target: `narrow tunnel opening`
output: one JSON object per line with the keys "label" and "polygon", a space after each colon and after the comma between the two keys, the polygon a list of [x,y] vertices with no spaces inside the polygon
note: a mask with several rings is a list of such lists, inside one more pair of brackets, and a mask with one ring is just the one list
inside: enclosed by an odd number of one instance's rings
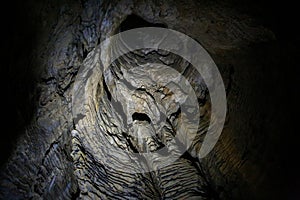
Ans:
{"label": "narrow tunnel opening", "polygon": [[145,20],[139,16],[132,14],[133,15],[128,15],[126,19],[121,23],[119,28],[119,32],[121,32],[136,28],[149,27],[157,27],[166,28],[168,27],[164,24],[160,23],[152,23]]}
{"label": "narrow tunnel opening", "polygon": [[150,125],[151,121],[151,120],[147,114],[143,113],[141,113],[135,112],[132,116],[132,120],[135,121],[147,121]]}

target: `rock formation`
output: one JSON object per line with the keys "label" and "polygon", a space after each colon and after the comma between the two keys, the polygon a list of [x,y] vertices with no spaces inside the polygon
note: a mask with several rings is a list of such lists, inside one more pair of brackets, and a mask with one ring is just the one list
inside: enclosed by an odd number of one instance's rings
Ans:
{"label": "rock formation", "polygon": [[[27,64],[30,70],[18,76],[18,80],[25,82],[31,77],[33,78],[25,84],[30,88],[24,96],[26,107],[20,109],[20,133],[10,156],[2,167],[0,185],[0,198],[7,199],[216,199],[262,199],[270,196],[270,191],[278,186],[272,186],[272,178],[274,171],[267,172],[269,167],[278,166],[278,161],[272,153],[279,145],[279,130],[267,131],[273,128],[270,124],[277,121],[272,113],[272,107],[268,105],[269,97],[262,94],[274,92],[268,87],[258,90],[264,83],[270,61],[276,63],[273,59],[274,48],[278,48],[275,34],[250,16],[232,8],[230,3],[202,1],[163,1],[141,0],[106,1],[92,0],[70,1],[45,1],[40,2],[30,1],[27,6],[31,8],[36,44],[30,53],[31,59]],[[189,62],[177,55],[162,50],[144,49],[128,53],[115,60],[109,67],[105,68],[98,58],[104,55],[97,47],[107,38],[123,31],[140,27],[164,27],[184,33],[197,41],[208,51],[218,67],[224,81],[228,104],[228,111],[224,130],[215,148],[204,158],[200,158],[198,154],[209,124],[215,117],[211,112],[210,94],[202,77]],[[184,145],[186,137],[195,137],[186,152],[182,155],[171,142],[175,135],[179,136],[177,143]],[[190,108],[189,119],[180,106],[183,102],[187,106],[198,105],[200,110],[199,114]],[[178,155],[178,159],[160,168],[157,164],[165,161],[170,153]],[[188,123],[193,120],[199,120],[199,126],[195,128]],[[26,91],[20,83],[15,83],[17,91]],[[271,78],[272,83],[279,77],[276,70]],[[118,51],[112,44],[108,44],[111,52]],[[176,85],[186,83],[190,84],[184,89]],[[190,97],[193,90],[197,103]],[[151,153],[151,157],[144,157],[142,153]],[[188,135],[180,136],[182,128]],[[156,169],[145,172],[145,168]],[[258,95],[262,104],[257,103]]]}

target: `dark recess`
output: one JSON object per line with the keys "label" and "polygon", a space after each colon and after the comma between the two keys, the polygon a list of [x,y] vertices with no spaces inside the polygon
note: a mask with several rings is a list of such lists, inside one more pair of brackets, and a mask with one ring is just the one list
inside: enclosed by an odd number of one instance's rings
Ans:
{"label": "dark recess", "polygon": [[37,97],[33,95],[36,86],[31,53],[36,44],[36,30],[37,28],[33,19],[32,8],[29,3],[29,1],[20,1],[18,0],[13,2],[6,2],[6,5],[1,7],[6,10],[1,11],[2,24],[1,35],[2,39],[1,52],[2,59],[1,60],[1,87],[2,117],[1,124],[2,124],[0,148],[1,153],[0,158],[0,168],[7,161],[12,151],[16,146],[16,140],[23,131],[25,126],[29,124],[36,109],[34,106]]}
{"label": "dark recess", "polygon": [[135,112],[132,116],[133,121],[137,120],[138,121],[148,121],[146,122],[151,123],[151,119],[149,118],[147,114],[143,113],[139,113]]}
{"label": "dark recess", "polygon": [[149,27],[156,27],[167,28],[167,26],[161,23],[151,23],[136,15],[132,14],[133,15],[128,15],[126,19],[122,22],[119,28],[119,32],[121,32],[136,28]]}

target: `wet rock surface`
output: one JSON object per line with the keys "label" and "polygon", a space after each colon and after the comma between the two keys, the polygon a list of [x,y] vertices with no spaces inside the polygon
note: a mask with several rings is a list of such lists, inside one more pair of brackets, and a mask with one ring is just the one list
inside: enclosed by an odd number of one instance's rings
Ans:
{"label": "wet rock surface", "polygon": [[[273,187],[272,182],[273,171],[267,173],[269,167],[278,167],[278,162],[273,155],[278,153],[278,131],[271,126],[276,120],[273,113],[269,100],[264,94],[274,92],[268,87],[258,90],[264,82],[270,63],[277,64],[273,57],[277,47],[274,33],[247,15],[242,14],[225,3],[216,4],[203,1],[168,1],[164,2],[148,1],[47,1],[27,3],[32,11],[33,26],[37,28],[36,45],[32,51],[27,73],[32,75],[31,97],[26,102],[28,109],[33,108],[26,120],[27,109],[20,109],[22,122],[19,130],[20,134],[11,155],[1,169],[0,192],[0,199],[190,199],[262,199],[269,195]],[[201,76],[188,62],[178,56],[168,52],[151,50],[141,50],[124,55],[107,68],[103,68],[99,62],[100,53],[97,47],[106,38],[124,30],[145,26],[166,27],[185,33],[199,42],[210,54],[218,66],[225,84],[228,103],[228,114],[226,124],[220,139],[213,151],[205,158],[199,159],[198,154],[211,117],[211,109],[209,93]],[[179,105],[181,102],[190,105],[199,105],[200,112],[192,117],[199,120],[199,127],[190,127],[187,122],[194,119],[187,118]],[[184,144],[187,136],[180,136],[181,129],[195,137],[190,148],[181,156],[170,140],[178,135],[178,142]],[[157,168],[157,163],[167,160],[164,156],[171,152],[180,158],[165,167],[145,173],[144,168]],[[184,90],[175,84],[186,80],[190,83]],[[278,72],[274,71],[270,79],[272,83],[278,80]],[[194,91],[198,102],[193,102],[189,94]],[[151,158],[137,155],[151,152]],[[20,75],[20,82],[28,80]],[[167,148],[167,153],[158,151]],[[28,61],[28,57],[20,60]],[[76,78],[81,80],[75,84]]]}

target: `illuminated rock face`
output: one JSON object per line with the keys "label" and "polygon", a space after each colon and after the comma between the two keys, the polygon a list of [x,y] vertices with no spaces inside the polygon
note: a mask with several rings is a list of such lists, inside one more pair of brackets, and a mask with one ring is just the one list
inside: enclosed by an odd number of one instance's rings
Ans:
{"label": "illuminated rock face", "polygon": [[[101,49],[95,48],[84,61],[82,69],[77,75],[78,78],[74,84],[73,102],[75,122],[75,129],[72,136],[72,157],[75,163],[74,170],[78,181],[81,197],[98,198],[104,198],[108,196],[124,196],[128,197],[178,199],[191,197],[203,199],[209,198],[208,185],[201,171],[200,164],[197,160],[197,153],[194,157],[181,155],[182,153],[172,140],[177,135],[178,144],[184,145],[186,138],[180,135],[182,131],[189,139],[193,134],[201,136],[201,132],[205,132],[209,112],[203,114],[202,118],[207,117],[200,125],[198,132],[191,121],[200,117],[193,106],[198,103],[197,97],[193,100],[191,94],[192,87],[183,89],[187,79],[191,84],[195,85],[202,80],[196,73],[185,78],[183,74],[177,72],[174,68],[162,65],[161,59],[169,63],[175,63],[175,68],[184,69],[182,73],[191,68],[186,62],[168,52],[157,52],[157,50],[142,50],[129,53],[119,58],[108,68],[104,68],[99,60]],[[120,47],[111,42],[106,46],[113,51],[118,51]],[[194,141],[194,148],[200,145],[199,139]],[[201,99],[204,105],[207,100],[204,94]],[[176,160],[170,161],[169,156],[177,156]],[[180,108],[183,103],[190,108]],[[150,58],[157,62],[148,63]],[[186,112],[180,109],[186,109],[190,114]],[[207,90],[204,86],[202,90]],[[161,163],[166,163],[162,167]],[[105,52],[114,52],[101,50]],[[146,156],[145,153],[151,154]]]}
{"label": "illuminated rock face", "polygon": [[[253,127],[249,125],[248,121],[258,122],[263,113],[252,112],[257,109],[248,107],[247,99],[252,97],[254,89],[263,78],[259,64],[253,62],[250,54],[256,51],[248,46],[275,40],[273,33],[263,27],[251,22],[251,18],[240,14],[229,7],[194,1],[157,2],[153,1],[91,1],[71,2],[65,1],[49,2],[44,5],[35,5],[37,10],[41,10],[35,17],[40,29],[39,44],[34,52],[33,70],[37,73],[36,96],[39,100],[32,102],[36,110],[31,121],[24,129],[17,146],[1,174],[0,198],[17,199],[75,199],[79,198],[90,199],[100,198],[105,199],[213,199],[217,197],[224,199],[256,198],[260,190],[253,186],[262,184],[260,175],[254,172],[263,170],[260,161],[256,163],[254,159],[260,152],[250,145],[257,145],[260,150],[264,144],[253,140]],[[133,52],[118,59],[107,69],[97,68],[100,55],[96,47],[106,38],[122,31],[143,26],[165,27],[185,33],[200,42],[213,57],[220,70],[226,86],[229,112],[223,135],[215,148],[206,158],[199,160],[197,156],[211,117],[209,93],[199,73],[187,62],[178,56],[164,51],[144,50]],[[156,151],[166,146],[176,154],[177,149],[170,145],[171,139],[177,134],[179,129],[194,129],[186,125],[188,121],[182,113],[179,103],[189,101],[188,92],[171,85],[182,77],[188,80],[196,94],[201,113],[192,116],[201,119],[197,130],[195,139],[188,151],[177,160],[162,168],[149,172],[137,173],[150,166],[155,169],[158,159],[165,159],[164,155],[157,155]],[[84,80],[88,76],[93,77],[80,85],[73,85],[77,78]],[[80,101],[84,94],[92,99],[86,104]],[[151,159],[135,154],[153,152]],[[75,93],[84,87],[85,94]],[[265,135],[258,135],[258,139],[264,139]],[[248,109],[244,113],[239,109]],[[78,115],[74,116],[74,109]],[[244,197],[245,192],[249,197]],[[173,73],[171,69],[178,71]]]}

